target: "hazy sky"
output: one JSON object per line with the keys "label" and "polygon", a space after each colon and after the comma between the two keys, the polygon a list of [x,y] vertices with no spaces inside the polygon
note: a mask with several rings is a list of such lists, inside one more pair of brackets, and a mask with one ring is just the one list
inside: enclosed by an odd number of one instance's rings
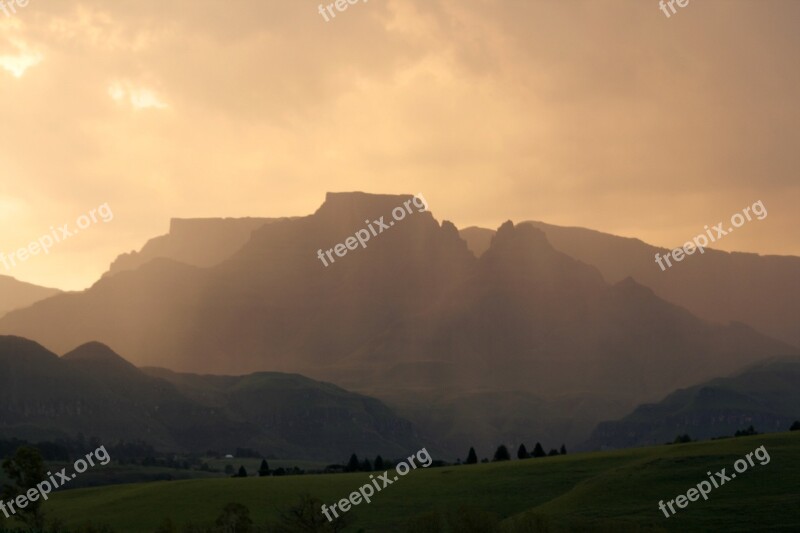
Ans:
{"label": "hazy sky", "polygon": [[118,253],[138,249],[150,237],[166,232],[170,217],[306,215],[316,210],[327,191],[359,190],[384,193],[423,193],[437,218],[450,220],[460,227],[534,219],[639,237],[655,245],[677,245],[761,199],[769,217],[747,224],[719,243],[721,249],[798,255],[800,123],[799,0],[695,0],[668,19],[653,0],[374,0],[356,3],[327,24],[318,11],[319,1],[293,0],[31,0],[27,6],[0,16],[0,251],[7,254],[106,202],[114,212],[114,221],[93,225],[42,255],[35,256],[5,274],[36,283],[74,289],[92,284]]}

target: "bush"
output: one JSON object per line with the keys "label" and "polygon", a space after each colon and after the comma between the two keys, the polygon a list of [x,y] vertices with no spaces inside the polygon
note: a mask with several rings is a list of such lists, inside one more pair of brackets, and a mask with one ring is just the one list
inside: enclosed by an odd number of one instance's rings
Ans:
{"label": "bush", "polygon": [[675,444],[688,443],[692,442],[692,441],[691,437],[687,434],[681,434],[683,435],[678,435],[673,442]]}
{"label": "bush", "polygon": [[229,503],[224,507],[222,512],[216,521],[216,525],[227,533],[251,533],[253,529],[253,522],[250,516],[249,509],[244,505],[237,503]]}
{"label": "bush", "polygon": [[735,432],[734,437],[757,435],[758,435],[758,433],[751,424],[747,429],[743,430],[739,430]]}

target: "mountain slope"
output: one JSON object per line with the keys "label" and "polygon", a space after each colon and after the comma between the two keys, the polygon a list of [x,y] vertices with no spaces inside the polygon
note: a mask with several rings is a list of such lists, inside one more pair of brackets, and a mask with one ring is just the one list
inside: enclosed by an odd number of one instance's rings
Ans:
{"label": "mountain slope", "polygon": [[35,303],[60,293],[59,289],[54,289],[42,287],[19,281],[11,277],[0,275],[0,317],[13,310],[27,307]]}
{"label": "mountain slope", "polygon": [[150,239],[139,252],[134,251],[117,257],[105,275],[109,276],[123,271],[134,270],[155,259],[163,258],[200,267],[208,267],[219,263],[234,253],[248,241],[252,232],[262,226],[280,219],[258,218],[214,218],[209,219],[171,219],[169,234]]}
{"label": "mountain slope", "polygon": [[594,430],[587,444],[588,449],[628,447],[670,442],[678,435],[687,434],[696,439],[707,439],[719,436],[728,436],[751,425],[760,431],[770,432],[785,431],[796,420],[800,420],[800,359],[792,358],[766,361],[755,365],[732,377],[715,379],[692,387],[676,391],[657,403],[641,405],[628,415],[617,421],[603,422]]}

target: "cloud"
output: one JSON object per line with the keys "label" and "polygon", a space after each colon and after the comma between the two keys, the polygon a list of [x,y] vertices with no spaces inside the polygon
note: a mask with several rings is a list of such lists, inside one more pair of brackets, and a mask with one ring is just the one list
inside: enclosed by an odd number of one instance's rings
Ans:
{"label": "cloud", "polygon": [[4,50],[10,50],[10,52],[0,53],[0,67],[8,72],[15,78],[21,78],[29,68],[37,65],[43,61],[44,55],[40,52],[35,50],[24,41],[12,37],[8,37],[6,43],[3,47]]}
{"label": "cloud", "polygon": [[326,24],[317,12],[318,2],[240,0],[235,2],[58,0],[33,3],[11,21],[1,21],[0,66],[10,73],[0,77],[0,170],[7,179],[0,193],[32,207],[31,218],[0,235],[0,250],[29,241],[38,230],[106,201],[119,213],[111,230],[93,233],[69,270],[55,261],[21,274],[31,280],[75,288],[91,283],[118,253],[139,247],[147,237],[166,231],[170,216],[277,216],[313,213],[329,189],[426,194],[436,216],[463,225],[495,226],[505,220],[538,219],[634,235],[661,245],[679,244],[705,225],[761,198],[770,209],[770,234],[743,231],[723,244],[735,249],[800,254],[794,232],[800,218],[794,206],[800,199],[796,183],[800,70],[791,56],[800,43],[793,23],[800,15],[800,2],[775,0],[768,11],[753,2],[719,0],[697,3],[667,20],[656,5],[638,1],[503,2],[446,0],[392,0],[362,4]]}
{"label": "cloud", "polygon": [[159,96],[152,90],[147,88],[138,86],[128,81],[113,81],[108,88],[108,93],[113,100],[118,103],[127,103],[135,109],[167,109],[170,107],[161,100]]}

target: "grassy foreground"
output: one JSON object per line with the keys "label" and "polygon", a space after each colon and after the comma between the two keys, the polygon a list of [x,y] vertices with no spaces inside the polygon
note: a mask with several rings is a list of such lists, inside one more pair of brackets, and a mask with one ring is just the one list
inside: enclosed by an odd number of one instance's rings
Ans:
{"label": "grassy foreground", "polygon": [[[516,531],[686,531],[800,531],[800,431],[706,442],[475,465],[415,470],[374,496],[372,503],[359,505],[348,513],[354,520],[348,531],[406,531],[423,529],[419,521],[409,529],[409,519],[436,512],[467,514],[462,507],[486,510],[507,526],[515,521],[541,524],[535,527]],[[246,504],[257,525],[276,518],[281,510],[296,502],[302,493],[309,493],[329,505],[345,497],[368,480],[368,473],[237,479],[201,479],[72,490],[55,495],[46,506],[46,513],[73,526],[91,521],[110,525],[118,532],[138,533],[152,531],[168,516],[180,525],[186,522],[213,522],[227,502]],[[657,507],[659,500],[672,500],[723,467],[733,473],[733,463],[763,444],[772,459],[765,467],[758,463],[711,493],[708,501],[698,500],[668,519]]]}

